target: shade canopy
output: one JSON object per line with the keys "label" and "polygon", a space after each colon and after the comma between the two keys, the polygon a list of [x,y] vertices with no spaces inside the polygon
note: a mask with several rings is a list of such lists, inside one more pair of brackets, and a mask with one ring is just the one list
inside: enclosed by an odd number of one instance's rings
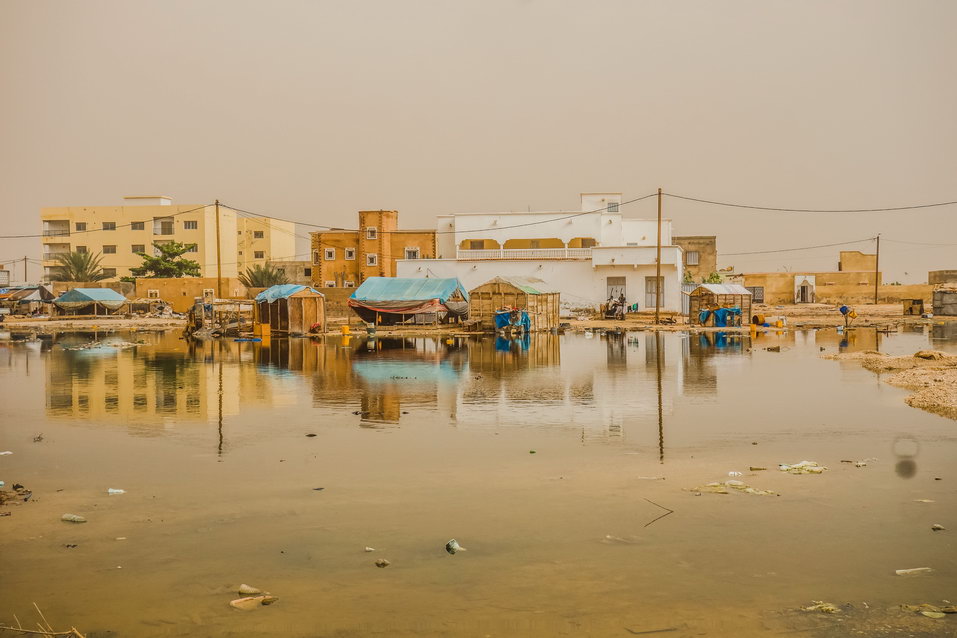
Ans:
{"label": "shade canopy", "polygon": [[76,288],[63,294],[53,302],[57,307],[68,310],[78,309],[96,303],[111,310],[117,310],[127,302],[126,297],[110,288]]}

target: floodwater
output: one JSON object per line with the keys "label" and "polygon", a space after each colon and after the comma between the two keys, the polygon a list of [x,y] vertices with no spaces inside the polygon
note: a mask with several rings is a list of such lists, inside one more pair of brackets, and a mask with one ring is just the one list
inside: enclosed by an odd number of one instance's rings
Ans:
{"label": "floodwater", "polygon": [[[832,330],[728,334],[536,335],[527,340],[327,338],[186,344],[177,333],[74,333],[32,342],[0,341],[0,452],[0,480],[26,485],[34,496],[0,520],[0,624],[35,619],[35,601],[55,628],[77,627],[91,638],[161,636],[730,636],[957,635],[957,616],[935,619],[898,611],[899,604],[957,602],[957,422],[906,406],[907,391],[887,385],[855,363],[820,359],[821,351],[874,349],[900,355],[929,347],[957,353],[957,335],[937,326],[887,335],[861,329],[846,338]],[[280,596],[275,605],[244,613],[227,606],[241,582]],[[690,488],[728,479],[728,471],[743,472],[738,480],[781,495],[694,493]],[[818,476],[778,472],[777,464],[813,460],[830,468]],[[794,611],[814,600],[853,605],[834,615]],[[143,340],[137,348],[68,349],[96,338],[104,343]],[[902,578],[895,569],[933,567],[927,575]],[[453,537],[469,551],[450,556],[443,547]],[[63,513],[84,515],[86,524],[60,522]],[[864,468],[840,461],[871,459]]]}

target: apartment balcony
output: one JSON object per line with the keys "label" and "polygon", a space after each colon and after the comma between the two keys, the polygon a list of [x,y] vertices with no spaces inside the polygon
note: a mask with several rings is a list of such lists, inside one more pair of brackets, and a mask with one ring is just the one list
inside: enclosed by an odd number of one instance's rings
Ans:
{"label": "apartment balcony", "polygon": [[70,237],[70,222],[66,220],[45,220],[43,225],[42,236],[44,241],[50,241],[46,238]]}
{"label": "apartment balcony", "polygon": [[456,259],[461,260],[587,260],[592,258],[592,248],[530,248],[526,249],[460,249],[456,251]]}

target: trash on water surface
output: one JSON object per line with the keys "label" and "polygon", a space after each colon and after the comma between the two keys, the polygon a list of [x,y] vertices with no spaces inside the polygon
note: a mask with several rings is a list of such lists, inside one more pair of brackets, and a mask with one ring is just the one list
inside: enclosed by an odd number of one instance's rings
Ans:
{"label": "trash on water surface", "polygon": [[793,474],[819,474],[824,472],[827,468],[815,462],[805,460],[798,463],[792,464],[779,464],[779,470]]}
{"label": "trash on water surface", "polygon": [[88,520],[82,516],[67,513],[61,516],[61,520],[66,522],[79,523],[84,523]]}
{"label": "trash on water surface", "polygon": [[939,524],[933,524],[930,528],[934,531],[941,531],[946,529],[945,527]]}
{"label": "trash on water surface", "polygon": [[384,568],[390,565],[391,564],[389,560],[383,559],[377,559],[375,562],[375,566],[379,567],[380,568]]}
{"label": "trash on water surface", "polygon": [[605,535],[601,542],[605,544],[629,544],[629,545],[638,543],[640,541],[639,537],[635,536],[631,536],[623,537],[611,535]]}
{"label": "trash on water surface", "polygon": [[727,476],[734,477],[738,477],[743,475],[743,473],[738,471],[729,471]]}
{"label": "trash on water surface", "polygon": [[270,595],[260,595],[241,598],[230,601],[229,605],[239,610],[247,611],[255,609],[262,606],[270,605],[278,601],[278,597]]}
{"label": "trash on water surface", "polygon": [[933,503],[936,501],[929,499],[915,499],[914,502],[923,503]]}
{"label": "trash on water surface", "polygon": [[755,472],[756,471],[763,471],[767,469],[766,467],[750,466],[749,467],[749,471]]}
{"label": "trash on water surface", "polygon": [[262,591],[257,588],[250,586],[246,584],[241,584],[238,588],[238,593],[245,596],[250,596],[255,595],[262,594]]}
{"label": "trash on water surface", "polygon": [[704,493],[729,494],[728,488],[741,492],[754,495],[775,496],[779,494],[771,490],[764,490],[755,488],[739,480],[731,479],[723,482],[712,482],[703,486],[691,488],[689,490],[697,494]]}
{"label": "trash on water surface", "polygon": [[926,573],[932,572],[934,568],[926,567],[919,567],[919,568],[901,569],[895,571],[896,574],[902,576],[916,575]]}
{"label": "trash on water surface", "polygon": [[452,555],[459,551],[468,551],[458,543],[456,539],[452,539],[444,546],[447,552]]}
{"label": "trash on water surface", "polygon": [[640,476],[636,477],[639,480],[666,480],[665,477],[661,476]]}
{"label": "trash on water surface", "polygon": [[946,615],[945,613],[936,611],[929,611],[925,610],[920,612],[920,613],[926,617],[936,619],[944,618]]}
{"label": "trash on water surface", "polygon": [[108,488],[107,493],[110,495],[114,495],[125,494],[127,490],[121,489]]}
{"label": "trash on water surface", "polygon": [[819,611],[823,613],[840,613],[840,608],[833,604],[822,601],[811,601],[812,605],[800,608],[804,611]]}
{"label": "trash on water surface", "polygon": [[7,455],[11,455],[14,453],[11,451],[2,451],[1,453],[0,451],[0,456]]}
{"label": "trash on water surface", "polygon": [[374,548],[366,546],[364,549],[365,552],[372,552],[376,551]]}

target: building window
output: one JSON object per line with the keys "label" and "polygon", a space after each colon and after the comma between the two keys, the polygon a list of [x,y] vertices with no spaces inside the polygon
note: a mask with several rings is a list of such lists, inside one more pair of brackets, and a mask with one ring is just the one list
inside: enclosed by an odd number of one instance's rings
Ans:
{"label": "building window", "polygon": [[116,245],[104,245],[103,248],[103,254],[116,254]]}
{"label": "building window", "polygon": [[116,223],[114,222],[103,222],[102,227],[103,230],[107,230],[112,231],[116,229]]}
{"label": "building window", "polygon": [[607,212],[612,213],[618,213],[619,211],[619,202],[609,202],[607,206]]}
{"label": "building window", "polygon": [[691,265],[695,266],[699,265],[700,261],[700,256],[698,251],[689,251],[685,253],[685,261],[686,265]]}
{"label": "building window", "polygon": [[469,249],[474,250],[480,250],[484,249],[485,245],[485,240],[469,240]]}
{"label": "building window", "polygon": [[419,259],[420,252],[418,248],[405,248],[405,259],[412,260]]}
{"label": "building window", "polygon": [[356,260],[356,250],[353,248],[345,248],[344,251],[346,260]]}
{"label": "building window", "polygon": [[147,292],[147,297],[150,298],[154,298],[158,299],[160,297],[158,289],[149,289]]}
{"label": "building window", "polygon": [[377,227],[366,227],[366,239],[373,240],[377,239]]}
{"label": "building window", "polygon": [[378,262],[377,258],[377,254],[373,253],[366,254],[366,260],[367,266],[376,266]]}
{"label": "building window", "polygon": [[253,231],[253,235],[254,239],[263,239],[264,237],[264,231]]}
{"label": "building window", "polygon": [[263,251],[254,251],[254,259],[264,259],[265,257],[265,252]]}
{"label": "building window", "polygon": [[334,248],[325,248],[324,251],[324,259],[327,261],[334,261],[336,258],[336,252]]}
{"label": "building window", "polygon": [[194,230],[198,229],[198,221],[194,220],[188,220],[184,222],[184,230]]}
{"label": "building window", "polygon": [[79,245],[75,247],[75,252],[80,253],[85,253],[87,252],[87,248],[88,247]]}
{"label": "building window", "polygon": [[131,230],[141,230],[139,231],[145,230],[145,222],[139,221],[141,222],[132,222],[131,225]]}
{"label": "building window", "polygon": [[324,287],[329,288],[334,288],[336,287],[336,283],[337,282],[329,280],[331,281],[325,281],[324,283]]}
{"label": "building window", "polygon": [[343,287],[348,288],[354,288],[355,286],[355,282],[351,281],[345,281],[343,285]]}
{"label": "building window", "polygon": [[304,277],[311,277],[312,273],[312,268],[310,267],[304,267],[303,269],[303,273]]}
{"label": "building window", "polygon": [[80,231],[85,231],[87,230],[87,226],[86,222],[78,222],[76,223],[75,224],[75,230],[79,232]]}
{"label": "building window", "polygon": [[136,253],[144,253],[145,251],[145,245],[141,244],[133,244],[132,247],[131,252]]}
{"label": "building window", "polygon": [[116,276],[116,269],[114,268],[102,268],[102,274],[107,278],[111,278]]}
{"label": "building window", "polygon": [[319,259],[319,251],[314,249],[313,254],[313,262],[314,264],[318,264],[320,260]]}
{"label": "building window", "polygon": [[187,247],[186,252],[189,253],[197,253],[198,251],[198,245],[194,243],[195,244],[189,244]]}
{"label": "building window", "polygon": [[745,288],[752,293],[752,301],[755,303],[764,303],[764,286],[746,286]]}

